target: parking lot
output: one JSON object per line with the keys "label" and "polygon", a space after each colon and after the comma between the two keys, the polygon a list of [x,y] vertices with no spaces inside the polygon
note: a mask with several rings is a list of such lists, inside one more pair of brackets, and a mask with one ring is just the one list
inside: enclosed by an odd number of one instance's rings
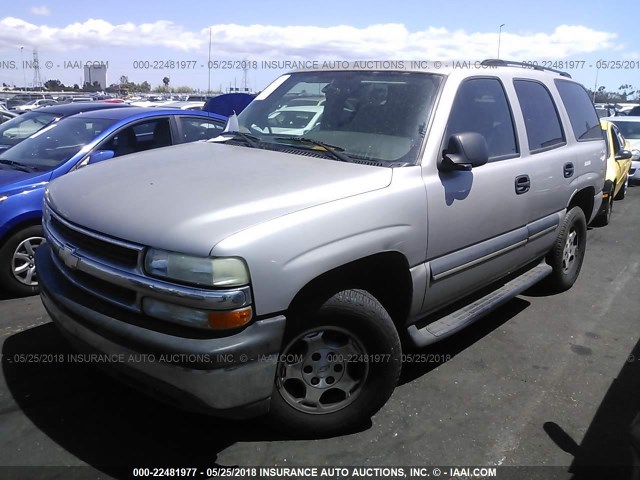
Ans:
{"label": "parking lot", "polygon": [[[640,407],[640,351],[638,323],[640,307],[638,229],[640,222],[640,187],[632,187],[624,201],[615,204],[611,225],[589,231],[586,259],[578,283],[565,294],[549,296],[530,291],[455,337],[410,357],[417,362],[405,364],[401,383],[386,406],[362,430],[336,438],[313,440],[291,440],[257,422],[228,422],[179,411],[129,389],[83,363],[55,360],[72,352],[47,317],[38,297],[3,299],[0,303],[2,363],[0,386],[0,466],[86,466],[63,474],[60,478],[79,476],[127,478],[117,466],[291,466],[306,465],[333,466],[456,465],[562,467],[539,471],[539,478],[583,478],[577,466],[596,465],[609,467],[607,478],[628,478],[631,457],[627,437],[628,427]],[[5,468],[4,478],[27,470]],[[55,476],[51,469],[45,478]]]}

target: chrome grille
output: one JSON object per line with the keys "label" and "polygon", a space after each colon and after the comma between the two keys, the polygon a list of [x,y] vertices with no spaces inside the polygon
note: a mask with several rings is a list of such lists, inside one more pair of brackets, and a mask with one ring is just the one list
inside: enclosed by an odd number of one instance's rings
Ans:
{"label": "chrome grille", "polygon": [[62,222],[58,217],[51,216],[51,226],[55,232],[57,232],[59,237],[64,243],[69,244],[88,253],[95,258],[100,258],[112,263],[112,262],[126,267],[133,268],[137,266],[139,250],[137,250],[106,241],[78,230],[74,229]]}

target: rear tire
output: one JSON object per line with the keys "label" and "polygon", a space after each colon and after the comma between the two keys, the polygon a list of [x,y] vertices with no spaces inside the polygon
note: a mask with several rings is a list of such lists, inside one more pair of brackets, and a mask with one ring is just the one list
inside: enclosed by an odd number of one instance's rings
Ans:
{"label": "rear tire", "polygon": [[395,388],[401,371],[401,348],[399,336],[391,318],[379,302],[367,292],[362,290],[345,290],[334,295],[288,334],[278,363],[271,403],[270,420],[275,427],[295,436],[307,435],[316,436],[333,435],[352,430],[368,421],[386,402]]}
{"label": "rear tire", "polygon": [[544,281],[552,292],[558,293],[570,289],[577,279],[584,259],[586,247],[586,235],[587,231],[585,215],[580,207],[573,207],[566,215],[560,228],[557,240],[552,250],[547,254],[546,261],[553,268],[553,272]]}
{"label": "rear tire", "polygon": [[41,225],[34,225],[19,231],[9,237],[0,250],[0,287],[11,295],[20,296],[25,296],[37,294],[39,290],[34,260],[34,250],[45,241]]}

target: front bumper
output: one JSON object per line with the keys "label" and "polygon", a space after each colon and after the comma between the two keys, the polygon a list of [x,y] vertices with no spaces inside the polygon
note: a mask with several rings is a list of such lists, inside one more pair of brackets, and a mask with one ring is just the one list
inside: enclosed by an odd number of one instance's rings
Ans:
{"label": "front bumper", "polygon": [[156,397],[184,408],[224,417],[245,418],[259,415],[267,412],[285,325],[285,317],[281,315],[256,321],[238,333],[227,336],[211,338],[184,330],[179,333],[144,328],[144,322],[124,321],[99,300],[86,295],[66,279],[57,269],[52,259],[50,245],[44,244],[37,250],[36,255],[41,298],[46,309],[63,334],[81,351],[103,354],[95,358],[110,360],[97,362],[105,371]]}

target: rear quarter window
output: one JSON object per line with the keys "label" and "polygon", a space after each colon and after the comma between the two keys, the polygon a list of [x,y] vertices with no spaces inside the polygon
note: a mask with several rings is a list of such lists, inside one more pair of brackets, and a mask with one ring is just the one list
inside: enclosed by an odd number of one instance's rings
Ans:
{"label": "rear quarter window", "polygon": [[603,139],[603,135],[600,126],[598,116],[586,90],[579,84],[564,80],[555,80],[560,96],[568,114],[573,132],[578,141],[599,140]]}

